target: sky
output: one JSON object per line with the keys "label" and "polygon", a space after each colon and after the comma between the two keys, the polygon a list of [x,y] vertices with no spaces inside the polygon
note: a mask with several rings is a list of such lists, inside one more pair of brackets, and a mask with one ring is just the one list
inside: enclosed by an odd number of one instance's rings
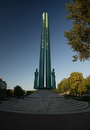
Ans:
{"label": "sky", "polygon": [[21,86],[24,90],[33,90],[34,84],[34,73],[39,66],[40,47],[41,33],[41,26],[42,16],[43,12],[47,12],[49,15],[50,38],[51,62],[51,69],[55,68],[56,81],[56,85],[64,78],[68,78],[72,72],[77,71],[82,73],[84,78],[85,78],[90,75],[90,61],[87,61],[81,62],[78,60],[77,62],[73,62],[73,57],[71,57],[77,53],[73,52],[72,51],[72,50],[68,44],[66,44],[66,39],[64,36],[64,30],[67,31],[72,28],[72,20],[68,20],[64,17],[69,14],[67,13],[66,12],[66,3],[69,4],[71,0],[0,0],[0,78],[2,78],[2,80],[6,81],[8,90],[9,89],[13,89],[17,85]]}

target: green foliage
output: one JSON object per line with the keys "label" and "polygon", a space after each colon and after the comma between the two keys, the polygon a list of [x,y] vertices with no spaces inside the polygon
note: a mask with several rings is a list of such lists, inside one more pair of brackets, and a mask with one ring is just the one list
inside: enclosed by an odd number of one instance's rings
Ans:
{"label": "green foliage", "polygon": [[82,81],[83,82],[79,84],[78,89],[79,90],[77,90],[80,95],[86,94],[87,92],[87,88],[86,79],[83,78]]}
{"label": "green foliage", "polygon": [[14,96],[14,90],[10,89],[10,96]]}
{"label": "green foliage", "polygon": [[66,32],[65,30],[64,33],[64,34],[67,39],[68,43],[66,44],[70,45],[74,52],[76,51],[78,54],[73,56],[74,60],[72,61],[77,61],[78,57],[80,61],[85,60],[90,60],[90,0],[71,0],[71,3],[70,4],[66,4],[67,11],[66,12],[71,14],[67,15],[66,14],[66,19],[70,20],[73,19],[73,26],[71,30],[70,28],[70,30]]}
{"label": "green foliage", "polygon": [[4,99],[4,98],[6,94],[6,89],[1,89],[0,87],[0,99]]}
{"label": "green foliage", "polygon": [[25,92],[24,91],[20,86],[16,86],[15,88],[14,86],[14,96],[19,96],[17,97],[24,96]]}
{"label": "green foliage", "polygon": [[90,74],[86,79],[86,81],[87,93],[90,93]]}
{"label": "green foliage", "polygon": [[82,101],[86,101],[90,102],[90,96],[84,96],[80,99],[82,99]]}
{"label": "green foliage", "polygon": [[13,96],[14,94],[14,90],[9,89],[5,91],[7,92],[6,93],[7,97]]}
{"label": "green foliage", "polygon": [[57,86],[58,92],[61,93],[62,85],[62,80]]}
{"label": "green foliage", "polygon": [[30,91],[29,89],[26,93],[27,96],[33,93],[34,92],[36,91],[34,90]]}
{"label": "green foliage", "polygon": [[56,89],[52,90],[56,92],[57,93],[61,93],[57,90],[59,89]]}
{"label": "green foliage", "polygon": [[9,89],[5,91],[7,92],[6,93],[7,97],[11,96],[10,95],[10,89]]}
{"label": "green foliage", "polygon": [[83,83],[82,82],[82,78],[83,79],[82,73],[76,72],[74,72],[70,74],[70,79],[69,77],[71,85],[71,89],[72,89],[75,94],[76,92],[76,96],[77,94],[79,84]]}
{"label": "green foliage", "polygon": [[90,74],[86,79],[84,78],[83,77],[82,73],[78,72],[73,72],[69,75],[71,76],[67,78],[65,78],[62,80],[61,81],[57,86],[57,91],[60,93],[66,93],[68,91],[70,95],[76,95],[77,97],[77,93],[78,94],[82,96],[84,94],[90,93]]}
{"label": "green foliage", "polygon": [[62,80],[61,81],[57,86],[58,88],[57,89],[59,90],[56,90],[60,93],[67,92],[69,87],[68,86],[68,79],[65,78]]}

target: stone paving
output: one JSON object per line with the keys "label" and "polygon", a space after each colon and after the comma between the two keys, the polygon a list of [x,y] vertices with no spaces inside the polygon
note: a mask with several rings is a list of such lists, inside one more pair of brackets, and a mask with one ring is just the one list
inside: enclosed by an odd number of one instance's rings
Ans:
{"label": "stone paving", "polygon": [[0,109],[1,111],[5,111],[19,113],[36,114],[67,114],[78,113],[89,112],[90,110],[90,104],[89,106],[88,102],[78,101],[71,99],[66,99],[62,96],[61,96],[57,93],[51,90],[39,90],[35,92],[28,96],[23,99],[10,98],[8,101],[3,101],[0,105]]}

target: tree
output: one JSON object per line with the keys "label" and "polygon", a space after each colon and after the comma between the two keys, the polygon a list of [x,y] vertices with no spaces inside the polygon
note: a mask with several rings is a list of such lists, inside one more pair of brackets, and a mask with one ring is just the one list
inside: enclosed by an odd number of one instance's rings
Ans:
{"label": "tree", "polygon": [[64,78],[63,81],[61,92],[63,93],[64,91],[66,93],[68,91],[67,78]]}
{"label": "tree", "polygon": [[77,72],[73,72],[70,74],[70,78],[69,78],[71,85],[71,89],[72,89],[75,94],[76,92],[76,96],[77,96],[78,88],[79,88],[79,84],[83,83],[82,82],[82,78],[83,79],[82,73]]}
{"label": "tree", "polygon": [[72,88],[71,87],[70,77],[68,78],[67,79],[67,84],[68,90],[71,96],[72,93],[73,95],[74,93],[74,92]]}
{"label": "tree", "polygon": [[7,89],[6,92],[7,97],[10,97],[10,89]]}
{"label": "tree", "polygon": [[62,80],[61,81],[57,86],[58,86],[58,90],[56,90],[60,93],[67,92],[68,90],[68,79],[65,78]]}
{"label": "tree", "polygon": [[64,34],[67,39],[68,43],[66,44],[70,45],[74,52],[76,51],[78,54],[73,56],[74,60],[72,61],[77,61],[78,57],[80,61],[85,60],[90,60],[90,0],[71,0],[70,4],[66,4],[67,11],[65,11],[71,13],[68,15],[66,15],[66,19],[70,20],[73,19],[73,26],[71,30],[70,28],[70,30],[66,32],[65,30],[64,33]]}
{"label": "tree", "polygon": [[61,82],[57,84],[57,89],[58,93],[61,93],[61,89],[62,83]]}
{"label": "tree", "polygon": [[57,93],[61,93],[57,90],[59,89],[54,89],[52,90],[56,92]]}
{"label": "tree", "polygon": [[16,86],[15,88],[14,86],[14,96],[19,96],[17,97],[23,96],[25,92],[24,91],[20,86]]}
{"label": "tree", "polygon": [[86,79],[82,78],[82,83],[79,84],[78,88],[77,92],[78,90],[79,95],[81,95],[82,97],[82,95],[87,93],[87,86]]}
{"label": "tree", "polygon": [[34,92],[36,91],[34,90],[28,90],[26,93],[27,96],[33,93]]}
{"label": "tree", "polygon": [[10,89],[7,89],[6,92],[7,97],[13,96],[14,94],[14,90]]}
{"label": "tree", "polygon": [[6,89],[1,89],[0,87],[0,99],[4,99],[4,98],[6,95]]}
{"label": "tree", "polygon": [[86,81],[87,93],[90,93],[90,74],[87,78],[86,76]]}

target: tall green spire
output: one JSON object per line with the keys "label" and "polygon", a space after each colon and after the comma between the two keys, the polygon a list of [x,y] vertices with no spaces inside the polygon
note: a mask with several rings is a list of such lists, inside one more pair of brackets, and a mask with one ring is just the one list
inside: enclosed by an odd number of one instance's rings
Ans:
{"label": "tall green spire", "polygon": [[[39,85],[38,82],[38,71],[36,68],[35,76],[34,85],[34,89],[44,89],[44,64],[45,66],[44,61],[44,54],[45,48],[44,50],[45,46],[45,35],[46,37],[46,89],[54,89],[56,88],[55,75],[54,68],[52,74],[51,72],[51,63],[50,48],[50,41],[49,26],[49,17],[47,12],[45,16],[45,11],[42,15],[42,22],[41,33],[41,37],[40,50],[40,54],[39,69]],[[51,75],[52,77],[52,82],[51,79]],[[46,25],[45,23],[46,21]],[[45,34],[46,32],[46,36]]]}
{"label": "tall green spire", "polygon": [[46,14],[46,88],[49,89],[51,88],[51,63],[50,50],[50,40],[49,27],[49,17],[47,12]]}
{"label": "tall green spire", "polygon": [[41,38],[40,51],[40,56],[39,69],[39,88],[42,89],[44,88],[44,53],[45,39],[45,13],[43,13],[42,16],[42,21],[41,34]]}

